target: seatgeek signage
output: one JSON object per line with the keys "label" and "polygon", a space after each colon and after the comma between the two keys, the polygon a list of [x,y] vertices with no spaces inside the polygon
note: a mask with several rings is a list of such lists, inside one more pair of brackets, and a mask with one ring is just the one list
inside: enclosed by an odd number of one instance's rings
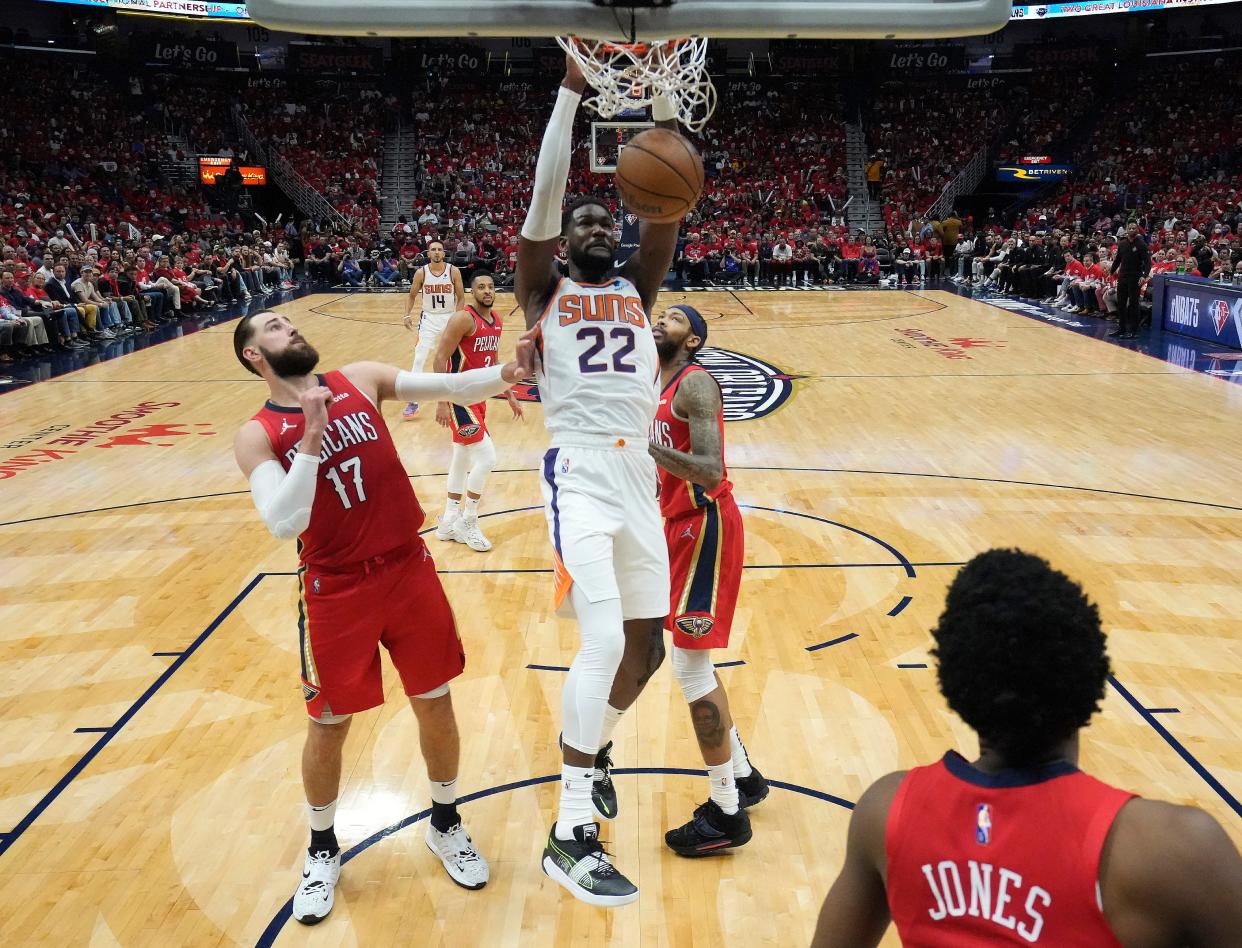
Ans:
{"label": "seatgeek signage", "polygon": [[1153,286],[1153,301],[1158,325],[1168,332],[1189,336],[1235,349],[1242,349],[1242,289],[1208,280],[1160,274],[1155,278]]}

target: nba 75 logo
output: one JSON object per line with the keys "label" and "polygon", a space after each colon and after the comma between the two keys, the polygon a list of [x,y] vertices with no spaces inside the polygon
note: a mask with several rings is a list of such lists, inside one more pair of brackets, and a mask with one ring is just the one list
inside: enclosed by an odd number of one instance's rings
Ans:
{"label": "nba 75 logo", "polygon": [[1220,336],[1229,318],[1230,314],[1230,310],[1227,302],[1223,300],[1213,300],[1209,306],[1209,314],[1213,322],[1216,335]]}
{"label": "nba 75 logo", "polygon": [[[715,378],[721,388],[725,421],[753,420],[768,415],[784,404],[793,392],[793,382],[806,376],[787,373],[767,362],[752,356],[724,349],[705,347],[698,355],[697,361]],[[532,378],[512,386],[512,390],[518,400],[532,402],[540,401],[537,386]]]}

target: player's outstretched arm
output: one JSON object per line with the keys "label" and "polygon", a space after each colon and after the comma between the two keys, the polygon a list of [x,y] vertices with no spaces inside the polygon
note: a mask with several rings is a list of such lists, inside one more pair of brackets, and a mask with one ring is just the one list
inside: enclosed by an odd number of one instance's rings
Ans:
{"label": "player's outstretched arm", "polygon": [[533,373],[537,330],[531,330],[521,335],[516,348],[514,359],[504,364],[452,374],[410,372],[385,363],[361,362],[345,366],[341,372],[377,405],[384,400],[396,398],[406,401],[449,401],[457,404],[468,405],[505,392],[508,387]]}
{"label": "player's outstretched arm", "polygon": [[651,442],[648,451],[659,465],[678,477],[713,491],[724,477],[723,450],[718,420],[722,404],[719,386],[708,373],[695,371],[686,376],[678,387],[673,407],[677,414],[689,420],[691,447],[691,453],[683,452]]}
{"label": "player's outstretched arm", "polygon": [[1224,829],[1213,817],[1195,807],[1134,798],[1119,811],[1104,849],[1099,872],[1105,916],[1114,932],[1122,943],[1163,944],[1201,948],[1242,945],[1242,857]]}
{"label": "player's outstretched arm", "polygon": [[565,77],[558,92],[557,100],[543,139],[537,162],[531,204],[519,240],[514,288],[517,301],[524,311],[528,329],[534,325],[557,277],[554,262],[562,230],[561,215],[572,154],[572,129],[574,117],[586,86],[585,79],[576,62],[567,54]]}
{"label": "player's outstretched arm", "polygon": [[881,778],[868,789],[856,805],[850,820],[845,861],[838,877],[823,903],[811,948],[871,948],[879,944],[890,921],[890,916],[881,866],[885,851],[885,830],[889,808],[905,773],[897,772]]}
{"label": "player's outstretched arm", "polygon": [[[681,224],[680,220],[673,223],[655,223],[643,221],[640,225],[639,246],[622,268],[622,275],[629,279],[639,291],[645,310],[649,313],[653,312],[657,296],[672,263]],[[652,110],[655,126],[677,132],[678,127],[672,105],[665,97],[657,93],[654,97]]]}

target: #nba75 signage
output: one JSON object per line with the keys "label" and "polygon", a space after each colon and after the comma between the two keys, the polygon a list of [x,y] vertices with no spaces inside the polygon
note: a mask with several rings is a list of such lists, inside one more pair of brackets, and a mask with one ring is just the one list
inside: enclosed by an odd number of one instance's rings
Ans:
{"label": "#nba75 signage", "polygon": [[1234,287],[1196,278],[1170,277],[1162,274],[1157,276],[1153,285],[1153,295],[1155,322],[1167,331],[1189,336],[1236,349],[1242,349],[1242,292]]}

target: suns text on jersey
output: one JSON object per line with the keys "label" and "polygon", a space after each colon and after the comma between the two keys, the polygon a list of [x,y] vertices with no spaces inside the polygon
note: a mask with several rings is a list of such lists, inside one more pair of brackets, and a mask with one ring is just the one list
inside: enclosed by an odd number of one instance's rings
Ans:
{"label": "suns text on jersey", "polygon": [[[1037,943],[1044,926],[1044,917],[1040,910],[1051,908],[1052,898],[1047,890],[1037,885],[1030,885],[1022,899],[1024,880],[1020,874],[1006,868],[970,860],[964,873],[954,860],[942,860],[934,866],[929,863],[920,867],[936,905],[928,908],[928,917],[937,922],[966,916],[988,921],[1015,932],[1026,942]],[[1019,919],[1012,910],[1022,903],[1025,918]],[[963,884],[963,875],[968,876],[967,887]]]}
{"label": "suns text on jersey", "polygon": [[[369,441],[379,441],[378,431],[366,410],[351,413],[334,419],[330,419],[323,432],[320,462],[324,462],[347,447]],[[286,461],[291,465],[299,449],[300,441],[285,452]]]}
{"label": "suns text on jersey", "polygon": [[591,322],[624,322],[639,327],[646,325],[646,316],[640,299],[635,296],[627,296],[613,292],[588,294],[566,294],[559,297],[558,302],[559,325],[568,326],[582,321]]}

